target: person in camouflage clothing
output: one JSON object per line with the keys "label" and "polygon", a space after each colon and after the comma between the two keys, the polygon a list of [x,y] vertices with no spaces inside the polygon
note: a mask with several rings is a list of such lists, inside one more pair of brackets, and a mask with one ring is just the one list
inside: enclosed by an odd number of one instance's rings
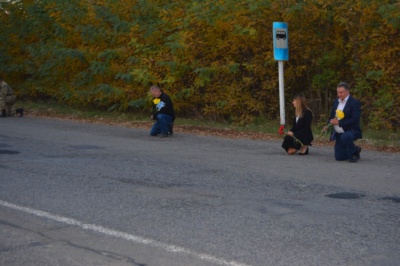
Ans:
{"label": "person in camouflage clothing", "polygon": [[[0,117],[12,116],[12,108],[16,100],[16,96],[13,91],[11,87],[5,82],[4,81],[0,75],[0,112],[1,110]],[[24,111],[20,108],[15,111],[21,115],[22,116]]]}

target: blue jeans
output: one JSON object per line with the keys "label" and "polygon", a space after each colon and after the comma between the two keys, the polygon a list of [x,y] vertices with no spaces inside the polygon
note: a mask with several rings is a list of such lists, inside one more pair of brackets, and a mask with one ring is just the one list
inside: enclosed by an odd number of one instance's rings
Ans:
{"label": "blue jeans", "polygon": [[158,114],[157,116],[157,120],[152,127],[150,133],[151,136],[155,136],[160,134],[164,134],[167,135],[170,129],[172,122],[172,118],[170,115],[164,114]]}
{"label": "blue jeans", "polygon": [[336,133],[336,140],[334,148],[335,154],[335,159],[339,161],[347,160],[351,159],[353,155],[357,152],[357,149],[354,143],[355,138],[354,133],[350,130],[343,133]]}

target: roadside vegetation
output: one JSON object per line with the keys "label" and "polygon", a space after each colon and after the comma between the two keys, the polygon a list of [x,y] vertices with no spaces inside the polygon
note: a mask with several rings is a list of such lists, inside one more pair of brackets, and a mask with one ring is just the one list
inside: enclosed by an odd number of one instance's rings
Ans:
{"label": "roadside vegetation", "polygon": [[345,81],[351,85],[351,94],[361,101],[363,106],[362,120],[365,128],[397,133],[400,127],[400,5],[399,0],[350,0],[346,1],[306,0],[183,0],[179,1],[161,0],[98,0],[94,1],[66,0],[0,1],[0,75],[13,87],[20,97],[33,100],[53,101],[64,105],[94,108],[124,113],[139,112],[149,105],[148,88],[153,84],[158,84],[172,97],[178,116],[242,126],[257,124],[261,117],[274,121],[279,115],[278,66],[273,56],[272,22],[279,21],[288,22],[289,60],[285,62],[285,95],[287,115],[291,117],[291,98],[298,92],[304,92],[318,122],[322,121],[336,95],[335,89],[338,82]]}
{"label": "roadside vegetation", "polygon": [[[0,1],[0,74],[24,102],[28,115],[53,116],[97,122],[117,123],[129,126],[149,127],[148,111],[151,101],[148,90],[151,85],[157,84],[172,97],[177,115],[176,130],[232,137],[278,139],[279,114],[278,65],[274,59],[272,29],[273,22],[279,21],[288,22],[289,60],[285,62],[285,88],[286,120],[289,124],[293,114],[290,102],[294,94],[301,92],[305,94],[314,113],[314,134],[317,139],[336,94],[336,86],[341,80],[350,83],[352,95],[362,102],[362,124],[364,138],[359,145],[392,152],[399,148],[400,120],[400,5],[399,0],[350,0],[346,1],[304,0],[183,0],[179,1],[161,0],[98,0],[94,1],[66,0]],[[331,145],[323,135],[314,145]]]}

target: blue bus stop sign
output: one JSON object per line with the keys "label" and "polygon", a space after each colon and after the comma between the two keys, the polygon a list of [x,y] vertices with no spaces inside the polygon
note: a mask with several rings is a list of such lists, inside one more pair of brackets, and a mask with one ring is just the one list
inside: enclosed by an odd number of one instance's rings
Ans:
{"label": "blue bus stop sign", "polygon": [[288,38],[288,27],[287,23],[283,22],[273,22],[273,37],[274,55],[274,59],[278,61],[285,61],[289,59]]}

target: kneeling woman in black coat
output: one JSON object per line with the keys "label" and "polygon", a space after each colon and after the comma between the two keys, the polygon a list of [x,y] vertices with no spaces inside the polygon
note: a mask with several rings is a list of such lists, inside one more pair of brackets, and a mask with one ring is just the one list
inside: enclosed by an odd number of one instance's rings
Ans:
{"label": "kneeling woman in black coat", "polygon": [[281,146],[286,150],[288,154],[295,154],[298,150],[300,155],[307,155],[309,150],[308,146],[311,146],[311,142],[313,141],[313,135],[311,127],[313,115],[311,109],[307,106],[306,97],[302,94],[297,94],[294,98],[292,102],[295,109],[295,117],[293,121],[293,125],[291,129],[287,133]]}

